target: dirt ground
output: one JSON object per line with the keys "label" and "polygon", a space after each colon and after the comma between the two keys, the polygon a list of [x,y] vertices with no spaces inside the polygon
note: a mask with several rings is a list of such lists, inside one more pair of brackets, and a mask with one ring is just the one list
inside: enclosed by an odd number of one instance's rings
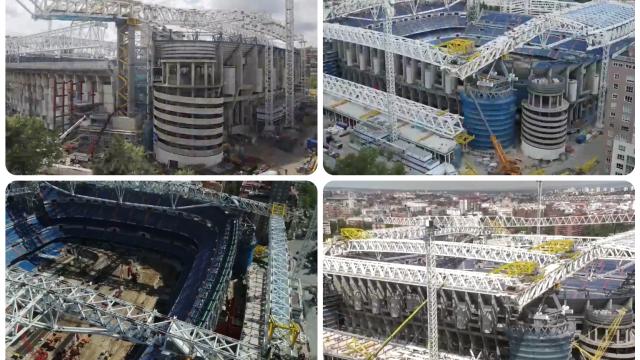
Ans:
{"label": "dirt ground", "polygon": [[308,158],[308,154],[306,148],[306,139],[314,137],[317,133],[317,128],[314,126],[306,126],[297,133],[297,140],[292,152],[286,152],[276,148],[270,140],[264,139],[258,139],[255,144],[247,145],[245,149],[246,154],[260,159],[269,166],[272,170],[276,170],[283,174],[297,175],[297,168],[304,164]]}
{"label": "dirt ground", "polygon": [[[63,276],[68,279],[88,286],[101,293],[111,296],[119,296],[119,298],[147,309],[154,309],[159,298],[170,295],[170,289],[174,286],[179,274],[161,258],[153,255],[135,256],[122,250],[108,250],[97,248],[72,245],[68,245],[59,259],[43,270]],[[16,354],[21,355],[23,360],[36,359],[39,349],[45,349],[49,359],[63,359],[86,360],[118,360],[125,359],[134,346],[132,343],[105,336],[93,335],[94,336],[57,333],[38,330],[27,333],[18,343],[6,348],[6,358],[9,359]],[[85,344],[78,346],[79,357],[63,357],[63,353],[71,349],[78,342]],[[135,284],[127,275],[127,264],[132,264],[132,269],[139,274]],[[77,322],[62,319],[61,324],[65,326],[80,326]],[[42,346],[49,340],[50,346]]]}

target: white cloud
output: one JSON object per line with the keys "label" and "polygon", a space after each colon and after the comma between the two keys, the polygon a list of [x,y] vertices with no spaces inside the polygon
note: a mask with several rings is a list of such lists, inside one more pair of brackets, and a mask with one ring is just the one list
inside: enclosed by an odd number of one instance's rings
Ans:
{"label": "white cloud", "polygon": [[[253,0],[157,0],[153,1],[147,0],[147,2],[167,6],[182,8],[219,9],[241,9],[249,11],[256,11],[271,14],[274,19],[284,22],[285,0],[271,0],[267,1]],[[49,21],[32,19],[29,13],[14,0],[6,0],[6,34],[14,36],[32,34],[49,30]],[[317,46],[317,0],[294,0],[294,26],[297,33],[302,33],[309,45]],[[62,21],[51,21],[51,29],[68,26],[70,22]],[[107,37],[115,39],[115,34]],[[114,30],[114,27],[109,27]]]}

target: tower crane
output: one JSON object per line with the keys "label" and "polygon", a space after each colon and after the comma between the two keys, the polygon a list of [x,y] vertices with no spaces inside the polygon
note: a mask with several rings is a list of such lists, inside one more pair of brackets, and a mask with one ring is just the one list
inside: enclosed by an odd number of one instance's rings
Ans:
{"label": "tower crane", "polygon": [[[393,52],[385,50],[385,64],[386,86],[387,95],[386,102],[386,108],[388,116],[388,125],[390,129],[390,137],[391,142],[396,141],[398,136],[397,122],[397,118],[394,113],[393,108],[393,100],[395,93],[395,56]],[[384,3],[385,17],[383,25],[384,35],[384,41],[388,49],[391,44],[391,37],[393,34],[393,24],[394,8],[390,0],[386,0]]]}
{"label": "tower crane", "polygon": [[627,311],[627,307],[623,307],[617,311],[618,313],[613,320],[610,325],[606,330],[605,336],[600,343],[594,354],[592,354],[580,347],[578,343],[574,341],[572,344],[581,354],[586,360],[600,360],[604,355],[609,346],[610,346],[615,334],[616,334],[621,322]]}

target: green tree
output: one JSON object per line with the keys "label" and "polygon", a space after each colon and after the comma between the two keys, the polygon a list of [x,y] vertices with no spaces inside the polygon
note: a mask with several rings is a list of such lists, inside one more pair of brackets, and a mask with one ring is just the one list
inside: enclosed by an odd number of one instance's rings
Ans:
{"label": "green tree", "polygon": [[40,169],[48,167],[60,160],[62,156],[61,146],[55,133],[47,129],[44,125],[42,120],[37,118],[15,116],[7,118],[6,127],[6,166],[10,173],[17,175],[21,175],[36,174]]}
{"label": "green tree", "polygon": [[132,175],[155,174],[159,174],[159,169],[146,158],[143,148],[126,141],[120,136],[115,135],[112,139],[111,143],[101,159],[94,161],[92,168],[95,175]]}
{"label": "green tree", "polygon": [[182,168],[175,171],[174,175],[196,175],[196,171],[194,169],[190,168]]}
{"label": "green tree", "polygon": [[356,154],[350,154],[336,161],[336,165],[333,171],[334,174],[345,175],[400,175],[404,174],[404,167],[398,163],[393,166],[391,170],[390,170],[383,161],[378,160],[380,153],[376,148],[366,147]]}
{"label": "green tree", "polygon": [[298,188],[301,204],[304,209],[312,209],[316,207],[317,199],[317,192],[314,184],[310,182],[304,182],[298,183]]}
{"label": "green tree", "polygon": [[390,170],[390,174],[393,175],[403,175],[405,174],[405,170],[404,166],[400,163],[395,163]]}

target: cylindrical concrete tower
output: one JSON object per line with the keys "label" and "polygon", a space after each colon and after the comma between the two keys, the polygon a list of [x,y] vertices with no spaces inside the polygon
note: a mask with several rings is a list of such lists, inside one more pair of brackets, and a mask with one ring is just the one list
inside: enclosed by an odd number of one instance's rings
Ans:
{"label": "cylindrical concrete tower", "polygon": [[[586,310],[581,334],[579,336],[578,340],[582,349],[594,356],[599,346],[605,341],[604,337],[611,328],[614,321],[620,314],[621,306],[609,304],[605,309],[596,310],[590,307]],[[635,359],[635,333],[634,312],[626,309],[626,313],[622,317],[613,337],[602,359]]]}
{"label": "cylindrical concrete tower", "polygon": [[154,134],[153,138],[156,160],[171,167],[179,167],[197,165],[209,167],[218,164],[222,159],[224,98],[219,93],[220,84],[216,84],[214,77],[215,71],[215,46],[212,42],[198,41],[168,41],[157,45],[157,49],[162,69],[162,79],[154,84],[153,110],[154,114]]}
{"label": "cylindrical concrete tower", "polygon": [[507,331],[507,335],[509,342],[509,359],[514,360],[566,360],[570,358],[571,352],[571,342],[575,333],[575,324],[565,319],[563,315],[557,314],[536,313],[533,316],[530,323],[521,323],[510,325]]}
{"label": "cylindrical concrete tower", "polygon": [[548,160],[555,160],[564,152],[567,138],[567,124],[569,103],[563,97],[566,86],[562,77],[532,79],[528,87],[528,98],[522,101],[522,131],[521,136],[523,153],[533,159]]}

